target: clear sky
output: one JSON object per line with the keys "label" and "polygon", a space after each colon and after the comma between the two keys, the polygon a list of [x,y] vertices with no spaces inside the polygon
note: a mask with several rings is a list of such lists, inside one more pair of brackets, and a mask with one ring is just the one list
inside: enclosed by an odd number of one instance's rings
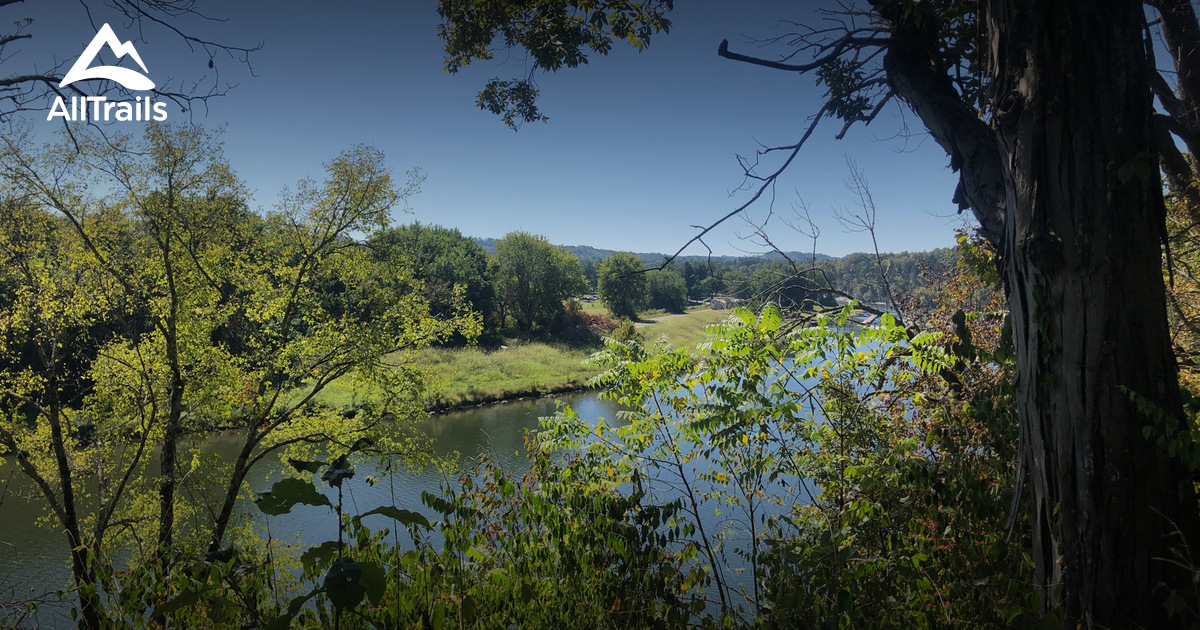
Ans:
{"label": "clear sky", "polygon": [[[224,127],[227,155],[262,207],[272,204],[281,188],[305,176],[319,176],[321,163],[360,141],[381,147],[397,172],[419,166],[428,177],[421,194],[411,200],[412,214],[394,218],[453,226],[472,236],[498,237],[517,229],[543,234],[556,243],[638,251],[674,251],[695,233],[691,225],[709,223],[744,201],[736,154],[752,155],[759,144],[787,144],[797,140],[822,95],[813,78],[742,64],[717,57],[717,45],[726,37],[734,50],[757,51],[745,38],[766,36],[786,28],[781,20],[812,20],[809,3],[756,0],[677,2],[670,34],[658,36],[642,54],[622,47],[582,68],[538,77],[547,124],[527,124],[517,133],[475,106],[475,93],[489,77],[523,75],[522,59],[504,56],[453,75],[443,72],[435,2],[200,2],[197,7],[225,22],[183,23],[206,38],[264,47],[252,57],[253,71],[223,56],[213,60],[221,81],[239,85],[192,119],[208,127]],[[842,142],[834,139],[840,120],[823,125],[776,187],[775,211],[787,216],[793,203],[803,198],[822,231],[817,250],[837,255],[871,248],[865,235],[846,232],[832,217],[833,208],[853,207],[854,198],[844,186],[847,157],[856,161],[869,180],[878,208],[878,238],[884,251],[921,250],[953,244],[953,227],[962,223],[950,201],[956,181],[945,156],[911,113],[893,106],[867,128],[855,128]],[[47,64],[55,57],[73,62],[95,32],[76,0],[54,0],[0,9],[1,18],[32,16],[34,38],[2,66],[5,74]],[[212,76],[205,53],[191,53],[171,33],[146,27],[140,35],[118,17],[94,9],[96,24],[110,21],[120,40],[133,39],[153,80],[195,81]],[[737,237],[747,226],[736,218],[707,241],[717,255],[760,250]],[[770,233],[780,247],[809,250],[812,241],[775,222]],[[760,201],[751,216],[763,218],[769,205]],[[911,138],[896,137],[906,122],[913,126]],[[187,116],[171,108],[172,121]],[[42,116],[33,124],[50,128]]]}

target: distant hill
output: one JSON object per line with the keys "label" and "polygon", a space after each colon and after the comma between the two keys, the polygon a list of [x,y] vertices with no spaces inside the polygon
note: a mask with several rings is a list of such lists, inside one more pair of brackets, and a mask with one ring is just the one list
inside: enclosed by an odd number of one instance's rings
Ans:
{"label": "distant hill", "polygon": [[[569,245],[563,247],[574,254],[584,264],[591,262],[598,262],[618,251],[598,248],[585,245]],[[762,255],[722,256],[692,255],[682,255],[676,258],[675,262],[707,261],[718,262],[732,262],[737,260],[758,258],[781,259],[780,255],[775,251]],[[659,265],[668,254],[653,252],[628,252],[642,260],[645,265],[652,266]],[[495,254],[495,245],[496,239],[474,237],[473,240],[491,254]],[[786,252],[787,256],[793,260],[808,259],[813,256],[812,252]],[[828,260],[837,258],[825,254],[817,253],[815,257],[819,260]]]}
{"label": "distant hill", "polygon": [[778,252],[771,251],[761,255],[762,258],[783,260],[784,255],[791,260],[795,261],[816,259],[817,260],[835,260],[840,258],[822,253],[791,251],[783,252],[783,256]]}

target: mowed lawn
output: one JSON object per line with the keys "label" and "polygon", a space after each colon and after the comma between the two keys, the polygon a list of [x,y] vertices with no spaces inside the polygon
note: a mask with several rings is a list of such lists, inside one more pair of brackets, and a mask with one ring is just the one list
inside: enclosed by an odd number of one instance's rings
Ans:
{"label": "mowed lawn", "polygon": [[[581,310],[586,313],[603,315],[611,318],[611,314],[601,301],[595,301],[593,302],[580,302]],[[662,309],[649,309],[639,312],[639,319],[642,320],[653,317],[670,314],[669,312]],[[707,305],[694,305],[686,307],[687,312],[692,313],[710,310]]]}
{"label": "mowed lawn", "polygon": [[684,316],[671,318],[639,328],[649,347],[654,348],[664,343],[674,348],[695,350],[697,345],[707,338],[706,326],[722,322],[732,315],[731,310],[715,311],[704,307],[697,310],[691,310]]}
{"label": "mowed lawn", "polygon": [[[427,376],[429,396],[428,406],[434,408],[467,405],[520,397],[537,396],[583,388],[588,380],[598,373],[597,369],[583,366],[583,362],[597,348],[580,348],[559,344],[513,340],[504,348],[488,349],[477,347],[453,348],[431,348],[420,351],[411,359]],[[672,318],[638,329],[652,348],[668,344],[672,347],[693,349],[706,338],[705,326],[723,321],[731,312],[706,310],[695,310],[685,316]],[[320,398],[335,406],[353,405],[356,401],[350,389],[339,382],[334,382],[321,394]]]}

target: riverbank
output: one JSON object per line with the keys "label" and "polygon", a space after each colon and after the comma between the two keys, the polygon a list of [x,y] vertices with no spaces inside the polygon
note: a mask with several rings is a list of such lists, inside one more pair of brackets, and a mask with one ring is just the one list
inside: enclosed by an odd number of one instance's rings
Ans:
{"label": "riverbank", "polygon": [[[430,375],[429,389],[433,393],[428,407],[433,410],[476,405],[505,400],[552,395],[584,389],[588,381],[600,371],[582,364],[597,348],[539,342],[513,341],[503,347],[494,349],[472,348],[431,348],[418,353],[417,364]],[[702,310],[663,320],[640,329],[648,343],[666,342],[676,347],[693,348],[705,339],[705,327],[724,320],[729,312]]]}
{"label": "riverbank", "polygon": [[[413,361],[426,373],[428,397],[426,408],[431,411],[441,411],[509,400],[554,395],[586,389],[586,382],[599,373],[597,369],[583,366],[583,362],[600,347],[582,346],[513,339],[498,347],[430,348],[418,352]],[[729,315],[728,311],[697,310],[680,317],[672,317],[638,329],[650,344],[667,343],[675,347],[693,348],[705,339],[707,326],[723,321]],[[335,382],[323,391],[322,399],[335,406],[350,406],[356,403],[350,389]]]}

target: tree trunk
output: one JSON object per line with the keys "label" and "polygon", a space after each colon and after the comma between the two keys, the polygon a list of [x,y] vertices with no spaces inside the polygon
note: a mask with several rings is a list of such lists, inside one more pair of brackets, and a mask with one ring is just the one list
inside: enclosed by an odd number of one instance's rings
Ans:
{"label": "tree trunk", "polygon": [[1132,0],[1068,2],[992,0],[987,15],[995,66],[995,122],[1005,161],[1005,230],[1002,265],[1014,328],[1022,456],[1032,494],[1036,577],[1050,603],[1061,603],[1070,619],[1067,626],[1161,628],[1173,625],[1163,605],[1168,588],[1192,592],[1191,575],[1166,561],[1185,544],[1200,545],[1200,513],[1187,469],[1142,433],[1154,420],[1130,400],[1133,395],[1152,403],[1167,417],[1183,420],[1176,365],[1170,345],[1161,268],[1160,238],[1164,211],[1152,120],[1149,68],[1142,53],[1142,4]]}
{"label": "tree trunk", "polygon": [[239,494],[249,468],[249,461],[254,448],[257,444],[260,437],[255,427],[250,427],[242,447],[234,464],[221,509],[213,525],[208,551],[213,552],[219,551],[223,542],[223,538],[233,514]]}
{"label": "tree trunk", "polygon": [[180,353],[178,324],[179,298],[171,256],[170,241],[166,239],[159,239],[164,265],[169,301],[164,333],[167,359],[171,374],[168,413],[160,455],[159,518],[158,551],[163,557],[162,570],[164,576],[168,569],[170,549],[173,544],[175,517],[175,492],[178,482],[177,469],[177,449],[181,434],[182,406],[185,383]]}
{"label": "tree trunk", "polygon": [[177,480],[177,447],[180,435],[178,422],[173,420],[178,403],[175,399],[176,394],[171,392],[170,412],[165,429],[160,455],[159,504],[159,528],[157,540],[158,552],[164,558],[169,554],[169,550],[173,543],[173,538],[175,491]]}
{"label": "tree trunk", "polygon": [[[58,394],[59,382],[57,376],[51,374],[46,387],[46,399],[47,418],[51,431],[51,438],[62,495],[62,523],[71,553],[73,578],[79,591],[79,627],[92,630],[101,628],[95,588],[95,579],[88,562],[88,547],[82,539],[73,487],[73,474],[70,467],[69,455],[66,450],[65,434],[62,428],[62,404]],[[56,363],[56,359],[51,359],[50,363]]]}

